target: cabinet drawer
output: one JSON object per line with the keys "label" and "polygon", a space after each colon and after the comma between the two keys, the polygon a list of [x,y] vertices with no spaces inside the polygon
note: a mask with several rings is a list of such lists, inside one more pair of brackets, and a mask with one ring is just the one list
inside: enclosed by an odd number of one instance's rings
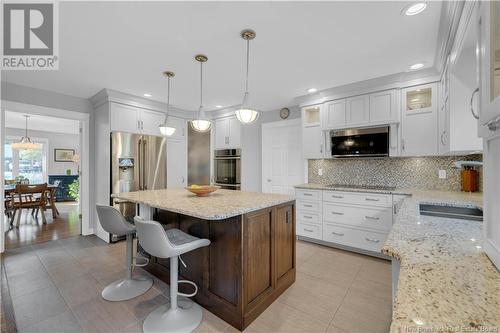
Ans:
{"label": "cabinet drawer", "polygon": [[331,224],[323,224],[323,240],[330,242],[371,251],[380,252],[387,235],[386,233],[381,233],[356,229],[348,227]]}
{"label": "cabinet drawer", "polygon": [[392,208],[365,207],[340,205],[338,204],[325,203],[323,206],[323,217],[324,221],[329,222],[344,224],[355,227],[376,229],[382,231],[389,231],[392,225]]}
{"label": "cabinet drawer", "polygon": [[309,201],[297,200],[297,210],[311,212],[320,212],[320,203],[319,201],[315,202],[313,201]]}
{"label": "cabinet drawer", "polygon": [[311,223],[317,223],[321,224],[320,218],[318,213],[313,213],[307,212],[297,211],[297,220],[298,222]]}
{"label": "cabinet drawer", "polygon": [[342,203],[364,205],[370,206],[387,207],[392,207],[392,195],[381,194],[363,193],[342,192],[338,191],[323,191],[323,201],[327,202]]}
{"label": "cabinet drawer", "polygon": [[320,190],[309,190],[297,189],[296,192],[296,198],[298,199],[302,199],[311,201],[319,201],[321,192]]}
{"label": "cabinet drawer", "polygon": [[302,236],[308,237],[316,239],[322,239],[322,228],[320,225],[308,224],[300,222],[299,223],[298,221],[296,229],[297,227],[296,233],[297,235]]}

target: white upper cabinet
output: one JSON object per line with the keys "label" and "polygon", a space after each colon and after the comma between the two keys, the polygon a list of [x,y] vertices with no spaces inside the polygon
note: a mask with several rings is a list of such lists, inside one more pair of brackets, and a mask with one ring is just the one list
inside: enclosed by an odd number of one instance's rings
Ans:
{"label": "white upper cabinet", "polygon": [[481,1],[479,4],[479,56],[480,78],[480,127],[481,136],[488,137],[497,135],[500,131],[500,2],[496,1]]}
{"label": "white upper cabinet", "polygon": [[215,149],[240,148],[241,144],[241,125],[237,118],[233,117],[228,117],[226,118],[220,118],[215,121]]}
{"label": "white upper cabinet", "polygon": [[438,154],[438,128],[437,97],[436,84],[434,83],[402,89],[401,93],[402,99],[401,121],[402,125],[401,155],[405,156],[429,156]]}
{"label": "white upper cabinet", "polygon": [[131,106],[115,103],[110,103],[110,130],[115,131],[135,133],[140,133],[140,126],[139,113],[137,108]]}
{"label": "white upper cabinet", "polygon": [[370,93],[369,100],[369,119],[370,123],[388,123],[393,122],[398,120],[399,109],[397,105],[397,95],[395,90],[389,90],[371,94]]}
{"label": "white upper cabinet", "polygon": [[186,129],[187,123],[188,122],[184,119],[171,116],[169,116],[168,119],[169,124],[175,128],[177,128],[175,132],[172,136],[168,137],[168,140],[184,140],[186,139],[187,127]]}
{"label": "white upper cabinet", "polygon": [[315,159],[324,158],[325,154],[325,133],[320,126],[320,114],[322,106],[318,105],[301,108],[302,123],[302,143],[303,159]]}
{"label": "white upper cabinet", "polygon": [[164,120],[164,113],[152,111],[133,106],[116,103],[110,103],[110,130],[113,131],[152,135],[160,135],[159,126]]}
{"label": "white upper cabinet", "polygon": [[165,118],[165,114],[157,112],[146,110],[141,110],[140,113],[141,129],[143,134],[150,135],[160,136],[161,134],[159,129],[159,125],[163,123]]}
{"label": "white upper cabinet", "polygon": [[321,111],[321,129],[330,129],[340,127],[344,127],[346,123],[346,99],[341,99],[325,103]]}
{"label": "white upper cabinet", "polygon": [[362,125],[369,124],[370,121],[369,116],[369,99],[370,101],[369,95],[360,95],[362,96],[351,97],[346,99],[346,110],[347,126],[357,126]]}
{"label": "white upper cabinet", "polygon": [[478,109],[478,64],[476,50],[478,40],[477,25],[477,12],[473,10],[474,6],[472,1],[464,6],[462,14],[450,55],[440,82],[439,111],[439,154],[464,153],[482,150],[482,140],[478,134],[478,126],[477,121]]}

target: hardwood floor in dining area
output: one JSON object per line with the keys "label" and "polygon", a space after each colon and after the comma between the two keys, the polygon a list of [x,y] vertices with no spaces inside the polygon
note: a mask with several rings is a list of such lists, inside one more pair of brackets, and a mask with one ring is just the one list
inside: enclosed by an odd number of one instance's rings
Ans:
{"label": "hardwood floor in dining area", "polygon": [[57,208],[61,214],[54,219],[49,209],[45,212],[47,224],[42,224],[41,212],[39,212],[37,218],[31,215],[31,210],[23,210],[20,222],[19,228],[11,228],[7,218],[4,223],[5,237],[5,248],[8,249],[41,243],[53,240],[63,239],[74,236],[79,235],[81,227],[81,220],[79,214],[79,205],[75,202],[57,202]]}

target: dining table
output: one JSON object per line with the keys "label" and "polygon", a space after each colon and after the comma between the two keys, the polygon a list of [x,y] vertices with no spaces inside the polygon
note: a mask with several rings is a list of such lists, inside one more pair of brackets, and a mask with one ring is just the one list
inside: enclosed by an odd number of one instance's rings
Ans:
{"label": "dining table", "polygon": [[[49,184],[48,183],[47,188],[50,192],[49,200],[48,201],[48,205],[51,209],[53,218],[55,218],[59,216],[59,212],[56,206],[56,194],[60,187],[59,185],[53,184]],[[15,192],[16,188],[16,184],[5,184],[4,187],[5,197],[7,197],[11,195]],[[28,184],[31,185],[41,185],[39,184]]]}

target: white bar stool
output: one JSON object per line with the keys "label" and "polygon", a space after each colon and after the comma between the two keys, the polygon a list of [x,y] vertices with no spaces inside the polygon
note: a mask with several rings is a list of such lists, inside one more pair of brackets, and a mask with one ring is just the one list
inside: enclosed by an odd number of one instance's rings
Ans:
{"label": "white bar stool", "polygon": [[[178,280],[178,260],[180,255],[210,244],[210,240],[198,238],[185,233],[178,229],[170,229],[165,231],[160,223],[153,221],[146,221],[139,217],[135,217],[135,222],[137,229],[137,235],[142,248],[153,256],[160,258],[170,258],[170,303],[159,307],[148,315],[143,324],[143,333],[158,332],[191,332],[198,327],[202,319],[202,308],[197,304],[185,297],[193,297],[197,292],[198,288],[193,282],[185,280]],[[194,286],[195,290],[193,294],[184,294],[178,292],[178,283],[188,283]],[[177,295],[184,296],[178,299]]]}
{"label": "white bar stool", "polygon": [[153,280],[147,277],[141,276],[133,278],[132,273],[133,266],[145,266],[149,261],[145,258],[145,264],[133,264],[133,236],[136,230],[134,225],[126,221],[119,211],[112,207],[108,206],[103,206],[97,205],[96,207],[100,223],[102,227],[105,231],[118,236],[126,235],[126,241],[127,247],[126,252],[127,272],[125,278],[116,281],[105,287],[102,292],[102,296],[105,300],[112,301],[122,301],[131,299],[141,295],[148,291],[153,286]]}

